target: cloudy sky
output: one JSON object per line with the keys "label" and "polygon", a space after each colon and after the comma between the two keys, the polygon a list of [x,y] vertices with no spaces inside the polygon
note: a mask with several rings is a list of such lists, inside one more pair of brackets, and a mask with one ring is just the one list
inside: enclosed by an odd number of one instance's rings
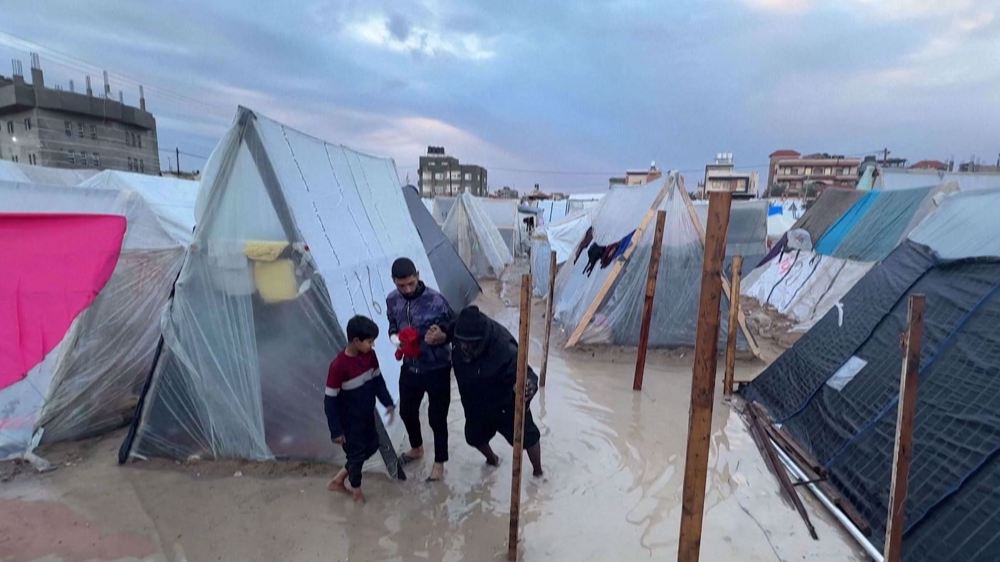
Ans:
{"label": "cloudy sky", "polygon": [[582,191],[606,188],[608,174],[656,162],[660,167],[684,170],[691,184],[716,152],[734,152],[737,166],[766,173],[767,154],[778,148],[860,154],[887,147],[901,157],[997,161],[1000,143],[1000,0],[682,0],[667,2],[470,2],[347,0],[277,3],[174,1],[166,4],[142,1],[0,0],[0,57],[22,59],[27,69],[29,50],[39,50],[48,83],[75,80],[78,90],[89,72],[97,85],[102,67],[110,71],[112,88],[136,104],[139,83],[145,84],[148,107],[157,115],[161,149],[181,147],[183,167],[200,168],[240,103],[321,138],[395,158],[402,179],[415,177],[416,160],[428,144],[443,145],[458,158],[488,166],[492,189],[508,184],[522,189],[539,182],[543,187]]}

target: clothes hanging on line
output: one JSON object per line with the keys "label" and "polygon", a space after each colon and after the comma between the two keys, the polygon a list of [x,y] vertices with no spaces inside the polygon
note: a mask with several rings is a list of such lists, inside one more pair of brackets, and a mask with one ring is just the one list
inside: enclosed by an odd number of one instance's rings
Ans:
{"label": "clothes hanging on line", "polygon": [[583,238],[579,244],[576,250],[574,261],[574,266],[578,260],[584,249],[588,247],[593,239],[593,228],[591,225],[587,230]]}
{"label": "clothes hanging on line", "polygon": [[589,277],[595,266],[601,259],[605,251],[606,247],[598,245],[597,243],[592,243],[588,250],[588,262],[583,272]]}

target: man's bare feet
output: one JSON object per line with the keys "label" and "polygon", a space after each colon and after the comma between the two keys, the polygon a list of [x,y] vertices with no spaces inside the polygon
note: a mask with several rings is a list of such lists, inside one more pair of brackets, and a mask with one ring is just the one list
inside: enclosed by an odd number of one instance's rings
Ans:
{"label": "man's bare feet", "polygon": [[328,483],[327,488],[329,491],[343,493],[350,493],[343,481],[339,481],[335,478]]}
{"label": "man's bare feet", "polygon": [[426,480],[430,482],[434,482],[443,480],[444,476],[444,463],[434,463],[430,475]]}
{"label": "man's bare feet", "polygon": [[360,504],[364,504],[366,500],[365,497],[360,488],[352,490],[353,502]]}
{"label": "man's bare feet", "polygon": [[400,459],[404,465],[422,458],[424,454],[423,447],[415,447],[403,453],[400,457]]}

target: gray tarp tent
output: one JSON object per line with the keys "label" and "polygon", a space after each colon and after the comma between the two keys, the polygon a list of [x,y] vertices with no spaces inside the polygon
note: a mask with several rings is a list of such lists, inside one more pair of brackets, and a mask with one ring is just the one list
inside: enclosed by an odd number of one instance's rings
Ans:
{"label": "gray tarp tent", "polygon": [[[206,167],[197,208],[197,228],[169,311],[164,317],[162,346],[131,430],[119,454],[119,461],[150,456],[267,460],[279,458],[343,461],[343,452],[331,443],[325,420],[322,397],[329,362],[346,343],[342,328],[355,313],[371,317],[380,327],[382,335],[374,346],[391,394],[398,388],[399,365],[386,335],[385,296],[392,290],[391,263],[399,256],[411,256],[430,286],[437,284],[403,196],[393,162],[319,140],[240,107],[234,125],[223,138]],[[391,473],[399,474],[393,444],[403,436],[398,423],[382,436],[382,456]]]}
{"label": "gray tarp tent", "polygon": [[928,216],[882,263],[871,270],[842,300],[842,310],[830,310],[808,333],[741,392],[748,399],[762,402],[775,422],[781,424],[828,471],[830,483],[852,504],[872,528],[869,540],[880,551],[885,531],[901,362],[900,335],[905,329],[907,300],[909,294],[926,294],[925,321],[903,542],[905,560],[1000,560],[1000,399],[1000,225],[992,215],[1000,205],[1000,192],[959,193],[945,198],[940,209]]}
{"label": "gray tarp tent", "polygon": [[416,187],[408,185],[402,188],[412,220],[419,234],[437,281],[438,285],[437,289],[442,293],[456,312],[473,302],[481,291],[480,287],[450,241],[445,235],[421,199]]}

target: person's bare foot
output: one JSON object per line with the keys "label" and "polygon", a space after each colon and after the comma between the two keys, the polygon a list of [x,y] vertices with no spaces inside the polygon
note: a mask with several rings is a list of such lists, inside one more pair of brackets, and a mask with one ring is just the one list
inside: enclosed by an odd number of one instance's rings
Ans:
{"label": "person's bare foot", "polygon": [[430,475],[427,479],[428,482],[435,482],[443,480],[444,476],[444,463],[434,463]]}
{"label": "person's bare foot", "polygon": [[329,491],[343,493],[350,493],[343,481],[339,481],[335,478],[328,483],[327,488]]}
{"label": "person's bare foot", "polygon": [[366,501],[365,497],[360,488],[359,489],[355,489],[351,492],[353,497],[353,502],[360,504],[364,504]]}
{"label": "person's bare foot", "polygon": [[400,457],[400,459],[404,465],[422,458],[424,454],[423,447],[416,447],[409,450],[403,453]]}

